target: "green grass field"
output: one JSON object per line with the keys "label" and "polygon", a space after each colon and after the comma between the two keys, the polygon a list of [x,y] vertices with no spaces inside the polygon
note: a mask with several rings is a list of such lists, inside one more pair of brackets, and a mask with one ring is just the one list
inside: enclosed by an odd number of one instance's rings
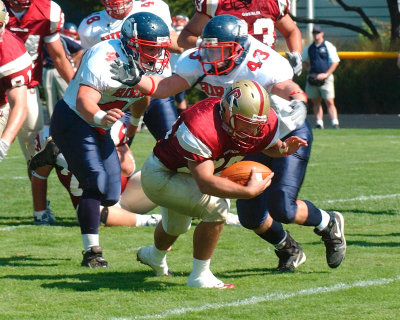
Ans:
{"label": "green grass field", "polygon": [[[101,228],[100,237],[105,256],[112,268],[100,270],[91,270],[80,266],[82,245],[79,228],[67,194],[53,172],[49,179],[49,199],[57,218],[56,227],[33,226],[30,189],[26,175],[26,168],[18,143],[14,143],[8,156],[0,165],[1,208],[0,213],[0,319],[261,319],[294,319],[298,320],[321,319],[400,319],[400,130],[380,129],[342,129],[315,131],[312,155],[300,198],[312,201],[321,208],[341,211],[345,219],[345,232],[348,246],[346,259],[338,269],[330,269],[325,262],[325,249],[323,244],[310,228],[293,225],[287,226],[291,233],[302,246],[307,256],[307,261],[293,274],[273,274],[278,262],[272,248],[247,229],[229,226],[225,227],[211,264],[212,271],[225,282],[236,284],[237,290],[225,290],[189,288],[185,285],[192,266],[192,229],[178,239],[168,257],[169,266],[175,273],[173,277],[154,278],[151,269],[136,262],[137,248],[153,243],[153,227],[131,228],[123,227]],[[139,168],[151,151],[155,140],[146,132],[139,132],[132,146]]]}

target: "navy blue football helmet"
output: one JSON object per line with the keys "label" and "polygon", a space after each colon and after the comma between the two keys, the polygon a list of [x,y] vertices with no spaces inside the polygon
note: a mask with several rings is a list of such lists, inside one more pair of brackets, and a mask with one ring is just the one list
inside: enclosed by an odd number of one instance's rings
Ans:
{"label": "navy blue football helmet", "polygon": [[170,37],[169,38],[170,33],[167,24],[158,16],[149,12],[138,12],[128,17],[123,24],[121,31],[121,41],[125,50],[128,55],[132,55],[133,58],[143,71],[148,71],[161,74],[169,62],[170,54],[167,49],[171,44]]}
{"label": "navy blue football helmet", "polygon": [[227,73],[242,61],[249,47],[248,30],[247,23],[232,15],[219,15],[210,19],[204,27],[201,36],[201,41],[199,49],[201,64],[206,75],[218,75]]}

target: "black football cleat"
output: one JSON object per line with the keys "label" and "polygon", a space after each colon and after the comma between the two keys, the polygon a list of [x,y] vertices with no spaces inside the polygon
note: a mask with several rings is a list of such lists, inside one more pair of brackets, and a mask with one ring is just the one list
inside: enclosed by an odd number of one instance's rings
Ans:
{"label": "black football cleat", "polygon": [[38,168],[48,165],[53,166],[57,165],[56,164],[57,157],[60,152],[59,149],[54,142],[50,136],[46,140],[45,144],[43,149],[33,156],[29,164],[29,170],[33,171],[37,169]]}
{"label": "black football cleat", "polygon": [[344,234],[344,219],[341,213],[335,211],[331,212],[328,212],[331,217],[327,227],[321,231],[317,229],[313,229],[316,234],[321,236],[325,244],[326,250],[326,259],[329,267],[333,268],[337,268],[342,262],[345,256],[346,250],[346,242]]}
{"label": "black football cleat", "polygon": [[275,249],[275,254],[279,257],[279,262],[278,266],[274,272],[292,272],[296,269],[302,264],[306,261],[306,256],[303,251],[301,247],[290,235],[288,231],[286,231],[286,237],[283,244],[283,247],[279,249]]}
{"label": "black football cleat", "polygon": [[83,256],[83,259],[81,265],[86,267],[93,268],[108,268],[108,264],[106,260],[102,257],[102,247],[100,246],[92,246],[89,251],[85,252],[85,251],[82,252]]}

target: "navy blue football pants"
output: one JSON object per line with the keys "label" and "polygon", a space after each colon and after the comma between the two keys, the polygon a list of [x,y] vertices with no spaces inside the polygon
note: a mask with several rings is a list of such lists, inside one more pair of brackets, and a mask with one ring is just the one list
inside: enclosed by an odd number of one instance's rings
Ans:
{"label": "navy blue football pants", "polygon": [[103,135],[83,120],[73,111],[68,106],[62,99],[57,103],[53,113],[50,126],[50,133],[68,163],[69,169],[76,177],[82,186],[83,192],[79,203],[78,216],[82,234],[97,234],[100,221],[99,208],[100,204],[104,206],[111,206],[119,201],[121,189],[120,173],[121,169],[119,159],[113,141],[108,130]]}
{"label": "navy blue football pants", "polygon": [[271,158],[262,153],[251,155],[247,155],[243,160],[250,160],[259,162],[267,166],[275,173],[271,184],[263,193],[256,197],[251,199],[238,199],[236,203],[239,219],[242,225],[246,228],[253,230],[263,225],[269,213],[275,221],[283,223],[293,223],[297,210],[296,200],[306,172],[307,165],[309,160],[313,138],[312,131],[307,121],[303,125],[297,128],[281,140],[283,141],[290,136],[297,136],[307,141],[308,147],[300,147],[298,151],[290,156],[279,158]]}
{"label": "navy blue football pants", "polygon": [[174,98],[172,97],[162,99],[152,98],[149,106],[146,110],[144,114],[143,120],[153,137],[157,140],[164,138],[165,134],[171,129],[178,116],[174,102]]}

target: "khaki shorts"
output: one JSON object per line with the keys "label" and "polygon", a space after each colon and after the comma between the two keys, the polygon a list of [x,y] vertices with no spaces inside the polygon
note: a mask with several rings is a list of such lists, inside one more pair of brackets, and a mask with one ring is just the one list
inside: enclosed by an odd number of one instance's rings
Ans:
{"label": "khaki shorts", "polygon": [[309,99],[313,99],[318,98],[326,99],[335,98],[334,83],[334,77],[332,73],[328,78],[325,79],[325,83],[321,86],[320,87],[312,85],[310,85],[307,80],[306,82],[305,91]]}
{"label": "khaki shorts", "polygon": [[190,173],[178,173],[170,170],[161,163],[153,153],[146,161],[142,168],[141,177],[143,190],[149,199],[162,207],[162,221],[164,230],[169,234],[174,235],[179,235],[189,230],[191,223],[192,217],[199,218],[206,222],[225,222],[230,203],[229,200],[216,197],[201,193],[194,179]]}

